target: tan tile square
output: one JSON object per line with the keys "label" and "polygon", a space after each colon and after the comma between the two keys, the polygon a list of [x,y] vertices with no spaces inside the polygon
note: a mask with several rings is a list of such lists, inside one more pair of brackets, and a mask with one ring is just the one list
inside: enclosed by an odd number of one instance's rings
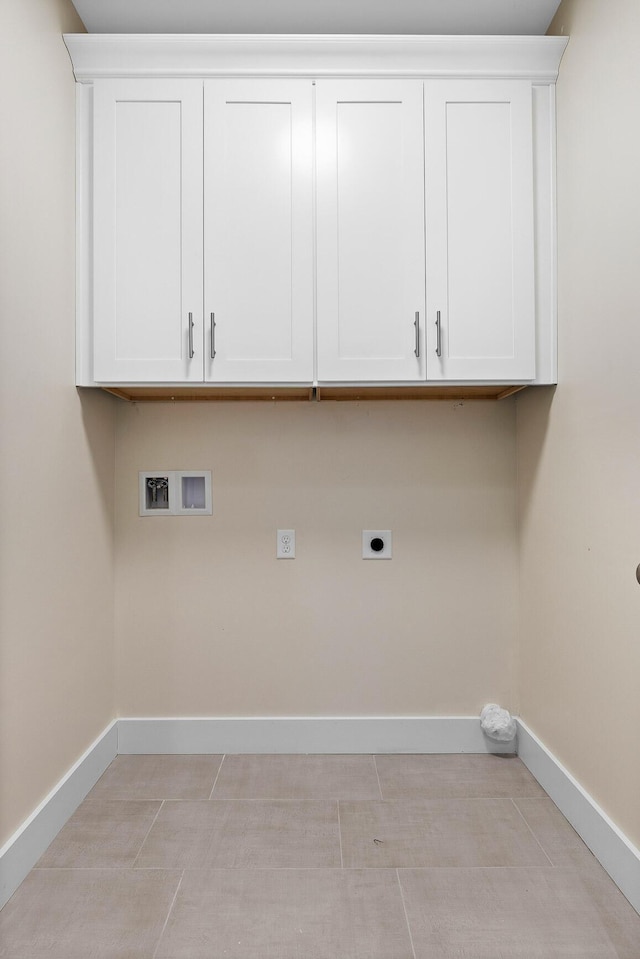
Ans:
{"label": "tan tile square", "polygon": [[88,795],[89,799],[147,800],[182,799],[189,800],[208,799],[222,760],[222,755],[118,755]]}
{"label": "tan tile square", "polygon": [[452,800],[423,800],[379,802],[339,802],[344,867],[358,868],[386,867],[551,865],[512,802],[505,799],[456,799]]}
{"label": "tan tile square", "polygon": [[549,868],[448,869],[400,870],[399,874],[417,959],[495,959],[500,956],[518,959],[617,959],[615,950],[594,908],[591,899],[575,871]]}
{"label": "tan tile square", "polygon": [[102,800],[86,800],[76,811],[38,862],[39,868],[64,867],[124,867],[132,865],[160,807],[160,802]]}
{"label": "tan tile square", "polygon": [[234,755],[225,757],[213,794],[212,799],[364,799],[381,798],[373,756],[355,755]]}
{"label": "tan tile square", "polygon": [[640,918],[592,853],[552,801],[547,799],[519,799],[514,801],[554,865],[560,867],[572,867],[578,871],[581,881],[590,894],[593,905],[615,948],[619,959],[640,959]]}
{"label": "tan tile square", "polygon": [[451,798],[506,798],[518,796],[542,797],[546,794],[518,757],[506,755],[471,755],[447,754],[443,755],[384,755],[375,757],[382,793],[384,800],[424,798],[428,799]]}
{"label": "tan tile square", "polygon": [[594,864],[595,857],[549,797],[538,799],[515,799],[515,803],[554,866],[567,867],[587,867]]}
{"label": "tan tile square", "polygon": [[145,843],[136,865],[140,867],[166,868],[283,867],[341,867],[337,801],[229,801],[221,800],[205,802],[169,802],[165,803]]}
{"label": "tan tile square", "polygon": [[388,870],[285,870],[245,870],[187,871],[156,955],[156,959],[414,959],[396,873]]}
{"label": "tan tile square", "polygon": [[591,868],[581,867],[579,873],[581,881],[588,892],[598,916],[616,950],[618,959],[638,959],[640,955],[640,917],[599,863],[593,856]]}
{"label": "tan tile square", "polygon": [[180,880],[180,872],[120,870],[64,869],[37,869],[32,871],[0,914],[0,958],[5,959],[139,959],[150,959],[162,930]]}

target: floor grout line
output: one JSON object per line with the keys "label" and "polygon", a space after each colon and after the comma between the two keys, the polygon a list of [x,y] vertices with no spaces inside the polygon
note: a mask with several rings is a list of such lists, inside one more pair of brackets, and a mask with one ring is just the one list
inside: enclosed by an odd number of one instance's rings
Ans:
{"label": "floor grout line", "polygon": [[340,847],[340,853],[341,869],[344,869],[343,853],[342,842],[341,829],[340,806],[340,800],[336,800],[338,816],[338,831]]}
{"label": "floor grout line", "polygon": [[314,798],[296,797],[263,796],[255,797],[239,797],[205,800],[171,800],[178,802],[215,802],[219,803],[228,802],[271,802],[294,803],[330,803],[339,801],[364,803],[381,801],[376,797],[371,797],[364,799],[356,797],[328,795]]}
{"label": "floor grout line", "polygon": [[514,806],[526,825],[530,832],[552,867],[555,868],[555,865],[546,851],[522,812],[515,801],[515,799],[511,796],[511,801]]}
{"label": "floor grout line", "polygon": [[144,845],[156,821],[165,802],[165,800],[162,800],[159,807],[147,832],[141,844],[137,854],[131,867],[132,869],[135,868],[136,864],[141,853]]}
{"label": "floor grout line", "polygon": [[157,942],[151,958],[155,959],[157,953],[171,914],[182,882],[184,878],[184,870],[183,870],[174,895]]}
{"label": "floor grout line", "polygon": [[209,800],[212,800],[214,790],[218,780],[218,778],[227,754],[223,754],[213,785],[209,796]]}
{"label": "floor grout line", "polygon": [[379,775],[375,753],[372,757],[374,763],[374,767],[378,784],[378,788],[380,793],[380,801],[384,801]]}
{"label": "floor grout line", "polygon": [[406,905],[398,868],[395,869],[395,870],[401,898],[404,914],[413,955],[413,959],[416,959],[416,954],[410,925],[406,908]]}

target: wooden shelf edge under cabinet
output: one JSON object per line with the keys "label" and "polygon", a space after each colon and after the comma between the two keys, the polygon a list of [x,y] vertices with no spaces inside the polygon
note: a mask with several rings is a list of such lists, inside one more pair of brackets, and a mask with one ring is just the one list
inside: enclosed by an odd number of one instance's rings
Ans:
{"label": "wooden shelf edge under cabinet", "polygon": [[165,386],[101,387],[104,391],[126,401],[143,402],[175,402],[300,401],[419,400],[501,400],[526,388],[526,385],[503,385],[446,386],[402,386],[394,387],[372,386],[286,387],[169,387]]}

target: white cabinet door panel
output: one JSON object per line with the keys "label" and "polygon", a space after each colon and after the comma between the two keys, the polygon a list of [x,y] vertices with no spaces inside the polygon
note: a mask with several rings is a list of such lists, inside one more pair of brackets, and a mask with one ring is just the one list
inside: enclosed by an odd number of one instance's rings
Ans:
{"label": "white cabinet door panel", "polygon": [[191,81],[135,81],[97,81],[94,92],[94,376],[98,382],[193,381],[202,379],[202,84]]}
{"label": "white cabinet door panel", "polygon": [[205,281],[206,351],[205,380],[216,382],[311,382],[313,377],[313,268],[312,89],[310,81],[242,80],[213,80],[205,83]]}
{"label": "white cabinet door panel", "polygon": [[318,81],[316,97],[317,215],[317,319],[318,379],[322,381],[400,381],[424,379],[424,253],[422,85],[418,80]]}
{"label": "white cabinet door panel", "polygon": [[[533,238],[533,164],[531,86],[528,82],[429,81],[425,86],[428,354],[427,373],[428,380],[525,380],[535,377],[535,304]],[[440,313],[440,338],[435,322]]]}

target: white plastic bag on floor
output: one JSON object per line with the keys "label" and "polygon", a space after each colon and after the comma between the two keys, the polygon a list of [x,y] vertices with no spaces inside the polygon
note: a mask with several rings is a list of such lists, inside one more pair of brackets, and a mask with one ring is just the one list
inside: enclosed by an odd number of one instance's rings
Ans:
{"label": "white plastic bag on floor", "polygon": [[480,716],[480,722],[482,731],[490,738],[499,742],[508,742],[514,739],[516,735],[516,724],[515,720],[508,711],[497,704],[487,704],[482,710]]}

